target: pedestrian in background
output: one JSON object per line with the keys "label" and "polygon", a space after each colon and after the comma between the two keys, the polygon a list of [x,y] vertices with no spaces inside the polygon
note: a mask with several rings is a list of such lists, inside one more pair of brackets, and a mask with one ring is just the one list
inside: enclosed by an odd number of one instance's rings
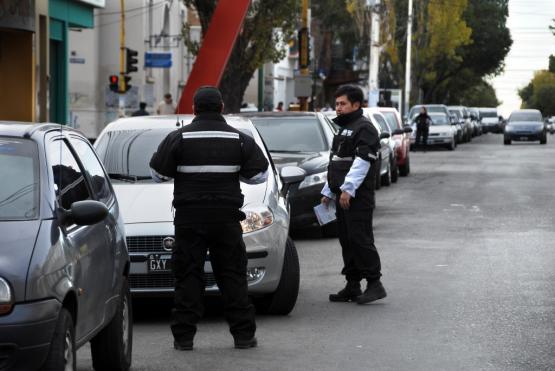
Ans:
{"label": "pedestrian in background", "polygon": [[[372,215],[375,204],[374,189],[376,173],[379,169],[376,162],[380,148],[380,139],[377,131],[369,120],[362,114],[363,92],[358,86],[348,85],[339,88],[335,94],[337,117],[333,120],[340,128],[333,140],[328,169],[328,179],[323,189],[321,202],[327,206],[331,201],[336,203],[338,230],[344,265],[341,273],[345,276],[347,282],[345,287],[337,293],[329,295],[329,300],[333,302],[355,301],[361,305],[386,297],[386,292],[380,280],[381,274],[381,265],[380,258],[374,243]],[[367,286],[364,292],[361,292],[361,279],[367,279]]]}
{"label": "pedestrian in background", "polygon": [[415,118],[416,126],[416,137],[415,144],[417,149],[421,144],[425,152],[427,148],[427,143],[431,119],[427,112],[426,106],[421,106],[419,115]]}
{"label": "pedestrian in background", "polygon": [[274,111],[277,112],[281,112],[283,111],[283,107],[284,103],[280,101],[279,103],[278,101],[278,104]]}
{"label": "pedestrian in background", "polygon": [[203,315],[204,267],[208,250],[215,278],[223,299],[225,316],[229,324],[236,348],[244,349],[258,346],[255,336],[255,310],[249,300],[247,288],[247,258],[240,221],[245,219],[245,214],[240,209],[243,205],[244,198],[240,186],[240,180],[252,184],[264,183],[268,175],[268,162],[253,138],[228,125],[222,115],[223,109],[222,95],[216,87],[201,87],[195,94],[193,100],[195,117],[191,123],[171,133],[162,141],[150,162],[153,177],[157,182],[174,178],[175,246],[172,255],[172,268],[175,278],[175,294],[171,328],[174,338],[174,348],[178,350],[192,350],[198,322]]}
{"label": "pedestrian in background", "polygon": [[157,114],[162,115],[174,114],[176,111],[176,106],[174,105],[172,95],[169,93],[165,93],[163,101],[160,102],[156,110]]}
{"label": "pedestrian in background", "polygon": [[140,102],[139,106],[139,110],[133,112],[131,116],[135,117],[140,116],[148,116],[149,114],[146,110],[147,104],[144,102]]}

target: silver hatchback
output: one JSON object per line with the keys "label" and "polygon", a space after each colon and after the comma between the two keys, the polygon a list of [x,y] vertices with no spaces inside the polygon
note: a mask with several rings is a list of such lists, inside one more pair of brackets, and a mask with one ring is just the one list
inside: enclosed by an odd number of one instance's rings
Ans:
{"label": "silver hatchback", "polygon": [[[137,296],[173,296],[174,281],[171,269],[171,256],[174,234],[172,199],[173,195],[173,182],[156,183],[150,178],[149,161],[161,141],[172,131],[191,122],[193,115],[137,117],[121,119],[109,124],[102,132],[95,144],[98,153],[110,175],[122,210],[131,262],[130,280],[132,295]],[[249,293],[259,311],[275,314],[287,314],[295,307],[299,286],[299,263],[296,248],[289,236],[289,208],[285,194],[289,184],[302,181],[305,175],[303,170],[293,167],[284,168],[278,173],[257,130],[249,120],[235,116],[226,116],[229,124],[254,138],[271,163],[271,172],[266,183],[255,185],[241,184],[245,200],[242,210],[247,217],[242,224],[248,259],[248,277]],[[208,294],[219,294],[208,256],[205,266],[205,289]]]}

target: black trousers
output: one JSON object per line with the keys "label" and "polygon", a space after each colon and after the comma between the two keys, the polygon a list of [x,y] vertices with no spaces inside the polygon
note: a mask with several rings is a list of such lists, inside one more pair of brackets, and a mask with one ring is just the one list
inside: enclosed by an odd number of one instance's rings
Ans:
{"label": "black trousers", "polygon": [[210,251],[210,260],[217,283],[223,299],[225,316],[234,339],[246,340],[253,337],[256,329],[255,320],[255,310],[248,297],[247,280],[247,258],[245,245],[242,238],[242,231],[239,222],[220,224],[180,225],[175,227],[176,247],[172,255],[172,267],[175,278],[175,294],[171,328],[174,338],[178,341],[192,340],[196,332],[196,325],[203,315],[204,311],[203,298],[205,286],[204,275],[204,267],[207,251]]}
{"label": "black trousers", "polygon": [[429,130],[424,128],[417,128],[415,144],[417,145],[415,146],[422,145],[425,147],[427,146],[427,145]]}
{"label": "black trousers", "polygon": [[[346,281],[354,281],[358,282],[365,278],[369,282],[379,280],[381,276],[381,267],[380,258],[374,243],[372,220],[373,208],[369,207],[365,199],[351,198],[351,204],[348,210],[343,210],[336,200],[337,219],[340,245],[341,243],[344,266],[341,273],[346,276]],[[339,195],[335,198],[339,200]]]}

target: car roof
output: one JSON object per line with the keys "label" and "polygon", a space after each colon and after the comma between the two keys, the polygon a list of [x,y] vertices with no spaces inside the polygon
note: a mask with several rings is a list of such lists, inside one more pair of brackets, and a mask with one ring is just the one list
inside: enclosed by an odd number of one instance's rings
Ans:
{"label": "car roof", "polygon": [[539,110],[535,109],[520,109],[512,111],[512,113],[542,113]]}
{"label": "car roof", "polygon": [[377,107],[380,112],[397,112],[398,114],[398,110],[394,107]]}
{"label": "car roof", "polygon": [[[139,130],[157,128],[170,128],[177,129],[182,123],[185,125],[189,124],[195,116],[190,114],[178,114],[174,115],[152,116],[142,116],[123,118],[117,120],[109,124],[104,131],[129,130]],[[237,115],[223,115],[228,124],[238,129],[253,129],[252,123],[247,119]]]}
{"label": "car roof", "polygon": [[0,135],[3,136],[19,137],[24,138],[30,138],[36,133],[40,132],[44,133],[48,131],[55,130],[60,130],[68,131],[82,135],[82,133],[68,126],[54,123],[38,123],[11,121],[0,121]]}
{"label": "car roof", "polygon": [[244,112],[239,115],[246,117],[313,117],[317,116],[317,112],[301,111],[291,111],[275,112],[266,112]]}

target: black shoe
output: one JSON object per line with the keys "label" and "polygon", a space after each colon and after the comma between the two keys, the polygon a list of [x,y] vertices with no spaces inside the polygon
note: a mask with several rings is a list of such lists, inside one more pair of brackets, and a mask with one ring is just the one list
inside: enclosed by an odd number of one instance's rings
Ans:
{"label": "black shoe", "polygon": [[348,281],[344,289],[340,290],[338,293],[329,295],[329,301],[334,302],[342,302],[355,301],[362,293],[360,286],[360,282],[356,281]]}
{"label": "black shoe", "polygon": [[379,280],[372,283],[368,283],[366,290],[361,295],[356,298],[357,304],[365,304],[381,299],[386,298],[387,294],[381,282]]}
{"label": "black shoe", "polygon": [[253,336],[252,338],[245,340],[235,339],[234,342],[234,347],[237,349],[246,349],[253,348],[257,347],[257,341],[256,337]]}
{"label": "black shoe", "polygon": [[177,350],[184,351],[188,351],[193,350],[193,340],[181,341],[175,341],[174,339],[174,349]]}

